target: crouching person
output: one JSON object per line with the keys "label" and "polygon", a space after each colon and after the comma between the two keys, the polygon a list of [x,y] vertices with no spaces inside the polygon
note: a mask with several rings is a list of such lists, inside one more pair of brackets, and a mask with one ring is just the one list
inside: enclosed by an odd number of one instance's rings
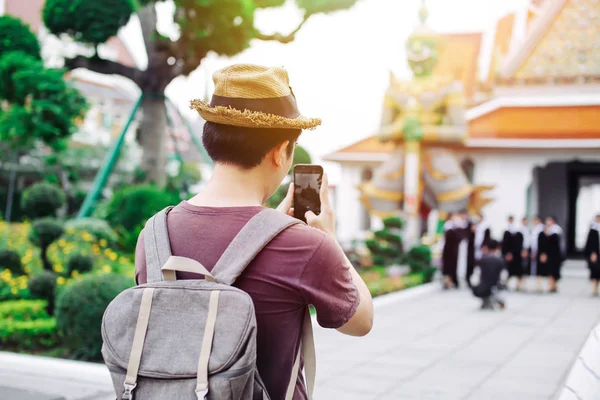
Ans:
{"label": "crouching person", "polygon": [[497,306],[503,310],[505,303],[498,295],[501,274],[505,266],[502,258],[500,254],[500,247],[498,241],[492,240],[488,244],[488,250],[479,261],[478,266],[480,270],[480,277],[479,284],[473,287],[472,291],[475,296],[482,299],[482,309],[493,309]]}

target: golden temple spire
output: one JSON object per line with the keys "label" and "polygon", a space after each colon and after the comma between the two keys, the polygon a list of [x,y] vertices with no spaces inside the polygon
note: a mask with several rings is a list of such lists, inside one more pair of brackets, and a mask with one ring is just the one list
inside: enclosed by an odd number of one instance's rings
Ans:
{"label": "golden temple spire", "polygon": [[422,0],[421,2],[421,6],[419,10],[419,19],[421,23],[421,25],[425,25],[429,14],[426,3],[426,0]]}

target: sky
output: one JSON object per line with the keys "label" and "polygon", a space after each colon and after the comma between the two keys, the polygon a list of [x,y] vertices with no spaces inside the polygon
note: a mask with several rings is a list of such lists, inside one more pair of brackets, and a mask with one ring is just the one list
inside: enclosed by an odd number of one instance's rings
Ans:
{"label": "sky", "polygon": [[[300,142],[318,162],[320,157],[375,133],[379,127],[384,93],[389,81],[389,72],[393,71],[398,77],[409,78],[411,73],[405,62],[404,42],[418,21],[419,0],[360,0],[352,9],[311,17],[298,33],[294,42],[285,44],[255,40],[247,50],[234,57],[227,58],[209,54],[200,67],[188,77],[178,77],[167,89],[167,95],[193,119],[198,115],[188,108],[189,100],[204,97],[207,89],[212,93],[212,73],[218,69],[233,63],[250,63],[286,67],[302,115],[322,118],[324,124],[316,130],[303,133]],[[458,33],[481,32],[488,33],[487,39],[491,40],[496,21],[509,12],[525,7],[529,0],[428,0],[429,17],[428,25],[439,33]],[[295,28],[302,16],[290,0],[281,8],[258,11],[255,18],[256,26],[266,33],[287,33]],[[146,61],[138,21],[132,19],[120,36],[124,35],[135,58],[143,65]],[[158,30],[176,39],[178,33],[172,23],[172,3],[163,3],[158,6],[159,19]]]}

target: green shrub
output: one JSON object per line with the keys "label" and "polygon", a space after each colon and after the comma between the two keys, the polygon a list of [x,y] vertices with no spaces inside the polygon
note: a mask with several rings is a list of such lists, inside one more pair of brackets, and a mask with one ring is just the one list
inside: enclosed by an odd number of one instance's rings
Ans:
{"label": "green shrub", "polygon": [[75,270],[81,273],[85,273],[89,272],[93,269],[94,263],[94,259],[92,256],[80,254],[76,254],[70,258],[67,265],[67,269],[66,273],[70,276]]}
{"label": "green shrub", "polygon": [[57,342],[56,337],[56,321],[53,317],[47,319],[25,320],[26,321],[7,319],[0,319],[0,342],[4,345],[11,346],[15,346],[21,349],[51,348],[55,346]]}
{"label": "green shrub", "polygon": [[87,232],[94,236],[98,241],[102,240],[106,240],[108,246],[112,246],[117,242],[118,238],[116,233],[107,222],[101,219],[91,218],[86,218],[82,219],[76,219],[68,221],[65,225],[67,231],[73,230],[75,234],[79,234],[83,232]]}
{"label": "green shrub", "polygon": [[10,319],[14,321],[25,321],[39,319],[45,319],[49,317],[46,310],[47,302],[43,300],[18,300],[14,301],[10,301],[0,302],[0,320],[6,320]]}
{"label": "green shrub", "polygon": [[104,217],[113,228],[118,232],[121,237],[121,243],[126,250],[130,251],[134,250],[137,242],[137,238],[145,223],[150,217],[162,209],[169,205],[178,204],[180,200],[177,194],[167,192],[152,185],[141,185],[126,188],[116,192],[104,210],[106,214]]}
{"label": "green shrub", "polygon": [[44,218],[37,220],[32,224],[32,228],[29,235],[29,240],[34,244],[40,248],[42,261],[45,270],[50,271],[52,270],[52,265],[49,260],[47,253],[48,247],[64,233],[64,229],[61,222],[53,218]]}
{"label": "green shrub", "polygon": [[74,358],[89,360],[101,360],[100,352],[102,343],[101,332],[101,321],[107,305],[123,290],[134,285],[133,279],[111,273],[106,275],[90,275],[64,288],[57,298],[56,316],[59,330],[64,340],[64,344],[71,349]]}
{"label": "green shrub", "polygon": [[388,217],[382,220],[383,223],[386,228],[391,228],[402,229],[404,226],[404,222],[401,218],[397,217]]}
{"label": "green shrub", "polygon": [[56,216],[56,212],[65,204],[66,198],[65,194],[59,186],[46,182],[40,182],[31,186],[24,191],[21,201],[21,207],[26,214],[33,219],[47,217]]}
{"label": "green shrub", "polygon": [[56,288],[56,283],[57,277],[55,273],[48,271],[44,271],[35,275],[29,280],[28,285],[31,299],[37,299],[46,300],[47,304],[47,311],[49,315],[53,315],[54,309],[54,303]]}
{"label": "green shrub", "polygon": [[16,251],[5,249],[0,250],[0,270],[7,269],[11,271],[12,275],[19,276],[25,274],[21,261],[20,255]]}
{"label": "green shrub", "polygon": [[405,262],[409,265],[411,272],[416,272],[425,270],[431,267],[431,260],[432,260],[430,247],[425,245],[420,245],[414,247],[407,253]]}

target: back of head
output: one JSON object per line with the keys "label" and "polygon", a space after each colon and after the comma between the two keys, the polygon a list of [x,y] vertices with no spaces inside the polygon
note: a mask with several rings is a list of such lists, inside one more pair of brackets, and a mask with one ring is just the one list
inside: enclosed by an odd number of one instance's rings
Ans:
{"label": "back of head", "polygon": [[496,240],[493,239],[488,242],[487,247],[489,252],[492,253],[496,252],[500,247],[500,243]]}
{"label": "back of head", "polygon": [[207,121],[203,129],[203,144],[209,156],[216,163],[234,166],[247,170],[258,166],[272,149],[285,142],[289,142],[287,149],[288,157],[292,154],[296,142],[301,133],[301,129],[261,128],[251,128],[220,124]]}

